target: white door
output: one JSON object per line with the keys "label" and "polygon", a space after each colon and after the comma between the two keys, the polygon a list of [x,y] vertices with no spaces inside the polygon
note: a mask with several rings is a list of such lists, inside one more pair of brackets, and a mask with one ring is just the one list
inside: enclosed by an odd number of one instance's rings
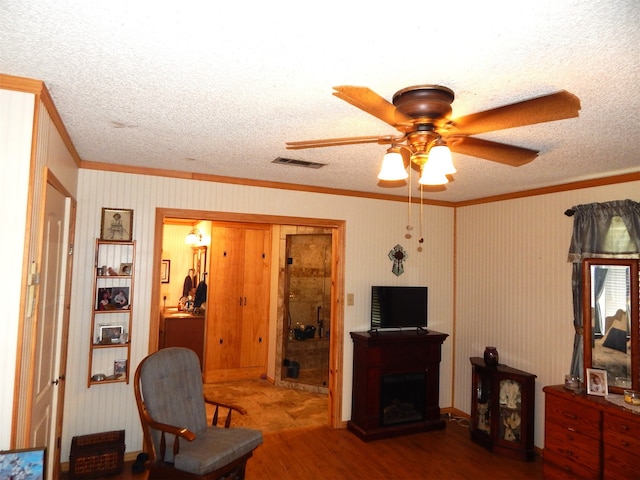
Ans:
{"label": "white door", "polygon": [[30,434],[30,447],[47,447],[47,478],[52,478],[59,462],[59,454],[56,440],[59,436],[58,403],[64,384],[64,372],[60,372],[61,360],[61,343],[67,344],[62,338],[62,329],[65,317],[65,302],[67,269],[68,219],[68,199],[51,185],[47,184],[45,207],[45,217],[42,246],[43,250],[41,269],[39,275],[39,296],[38,309],[35,316],[37,323],[35,327],[36,343],[33,384],[33,397]]}

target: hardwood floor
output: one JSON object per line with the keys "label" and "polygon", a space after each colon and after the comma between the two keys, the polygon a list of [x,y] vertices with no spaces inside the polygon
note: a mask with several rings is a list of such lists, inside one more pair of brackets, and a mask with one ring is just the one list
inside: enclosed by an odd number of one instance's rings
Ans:
{"label": "hardwood floor", "polygon": [[[316,427],[265,434],[263,445],[256,450],[247,465],[246,480],[324,480],[328,479],[407,480],[432,479],[507,480],[542,479],[542,462],[538,456],[534,462],[525,462],[496,455],[470,441],[467,428],[451,420],[445,430],[424,433],[370,442],[364,442],[345,429],[334,430],[328,427]],[[107,477],[114,480],[146,480],[146,474],[132,475],[129,463],[122,475]]]}

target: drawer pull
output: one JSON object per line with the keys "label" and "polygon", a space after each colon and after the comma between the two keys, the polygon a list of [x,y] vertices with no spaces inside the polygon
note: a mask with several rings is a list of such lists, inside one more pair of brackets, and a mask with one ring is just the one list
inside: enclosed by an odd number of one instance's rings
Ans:
{"label": "drawer pull", "polygon": [[628,425],[624,424],[621,424],[620,426],[622,430],[627,431],[630,429]]}
{"label": "drawer pull", "polygon": [[567,429],[571,432],[576,432],[575,428],[571,427],[567,427]]}
{"label": "drawer pull", "polygon": [[631,445],[626,441],[622,440],[621,442],[622,446],[627,447],[627,448]]}
{"label": "drawer pull", "polygon": [[574,414],[569,413],[567,412],[563,412],[563,415],[568,418],[575,420],[577,419],[577,416]]}

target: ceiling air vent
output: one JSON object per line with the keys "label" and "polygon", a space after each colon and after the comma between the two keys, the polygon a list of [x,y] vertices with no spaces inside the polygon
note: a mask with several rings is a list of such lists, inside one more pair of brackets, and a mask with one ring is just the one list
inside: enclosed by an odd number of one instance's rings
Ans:
{"label": "ceiling air vent", "polygon": [[277,157],[272,163],[288,165],[303,167],[308,168],[318,169],[326,165],[326,164],[314,162],[285,158],[281,157]]}

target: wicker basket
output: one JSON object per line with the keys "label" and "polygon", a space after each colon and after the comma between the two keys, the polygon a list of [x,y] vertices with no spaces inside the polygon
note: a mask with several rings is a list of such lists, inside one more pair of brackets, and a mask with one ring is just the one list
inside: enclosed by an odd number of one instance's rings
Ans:
{"label": "wicker basket", "polygon": [[121,430],[73,437],[71,446],[69,476],[69,480],[92,478],[119,473],[123,470],[125,446],[124,440],[125,436],[125,431]]}

